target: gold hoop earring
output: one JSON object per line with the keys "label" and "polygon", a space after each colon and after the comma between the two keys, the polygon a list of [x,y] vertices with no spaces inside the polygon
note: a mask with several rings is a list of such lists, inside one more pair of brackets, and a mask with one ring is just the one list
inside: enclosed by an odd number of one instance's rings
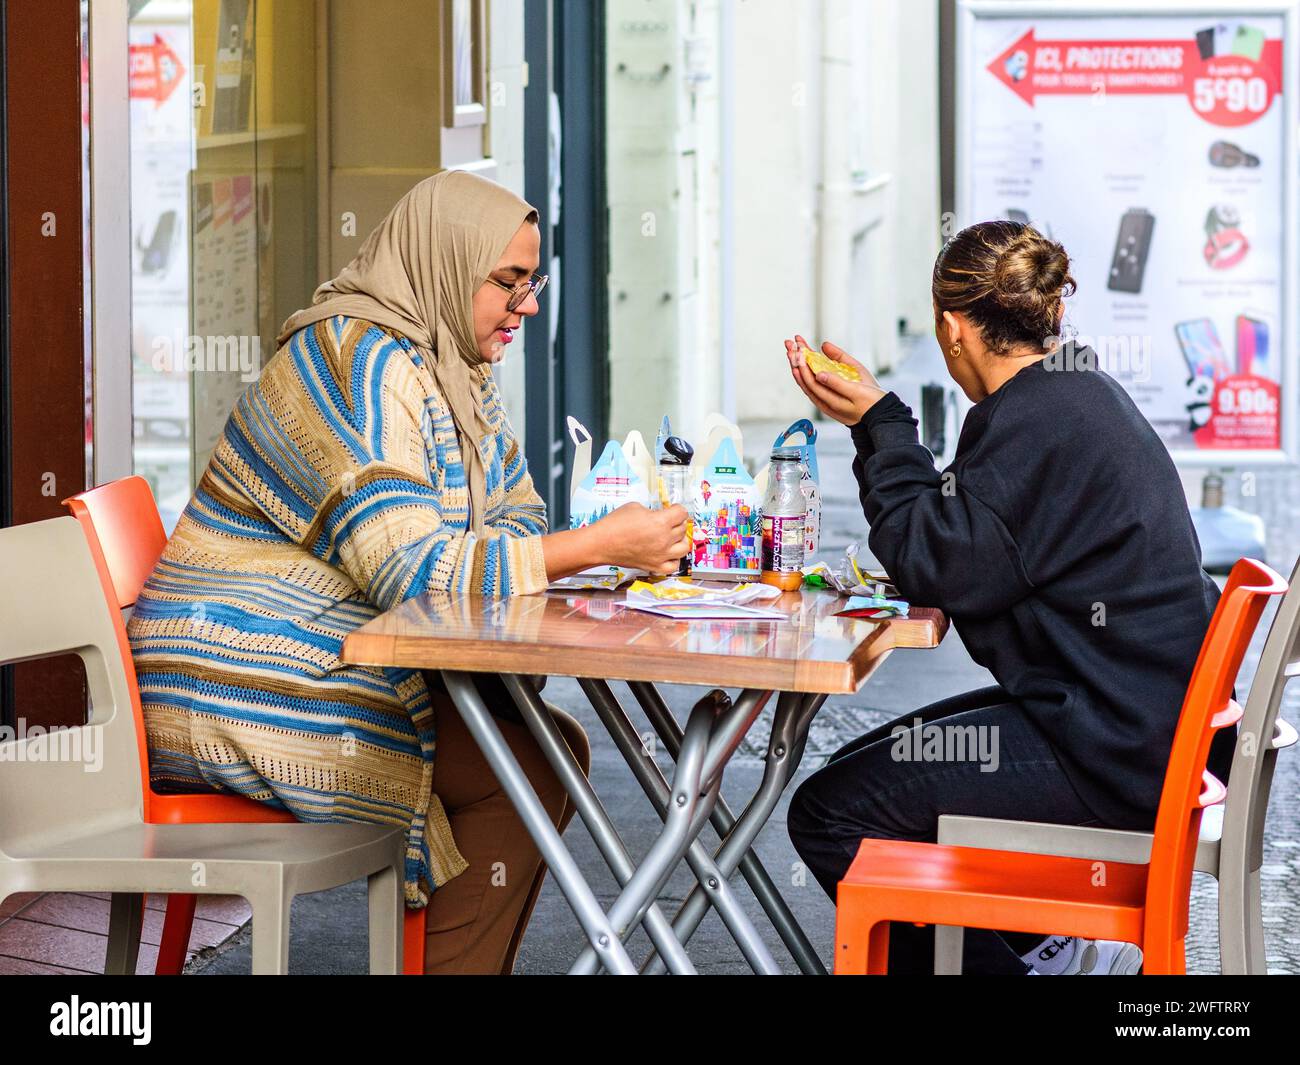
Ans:
{"label": "gold hoop earring", "polygon": [[950,352],[951,357],[955,359],[961,357],[961,343],[957,342],[951,347]]}

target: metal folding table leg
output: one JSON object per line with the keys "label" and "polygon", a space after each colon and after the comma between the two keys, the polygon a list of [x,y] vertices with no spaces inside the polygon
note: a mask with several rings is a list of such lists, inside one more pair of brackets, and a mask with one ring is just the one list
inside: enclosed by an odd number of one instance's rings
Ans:
{"label": "metal folding table leg", "polygon": [[[767,760],[762,781],[732,830],[724,839],[714,859],[723,876],[730,876],[769,818],[798,764],[806,739],[807,728],[821,703],[816,696],[805,696],[795,693],[780,693],[775,713]],[[673,926],[679,940],[686,943],[697,928],[709,908],[709,899],[699,889],[693,889],[674,918]],[[642,972],[659,973],[665,971],[662,959],[654,957],[643,967]]]}
{"label": "metal folding table leg", "polygon": [[471,675],[444,670],[442,675],[453,702],[492,770],[511,800],[579,921],[594,953],[608,970],[619,974],[633,974],[637,971],[623,944],[569,852],[478,693]]}
{"label": "metal folding table leg", "polygon": [[[626,939],[707,821],[707,814],[718,793],[717,783],[707,787],[703,779],[710,752],[710,741],[718,714],[718,703],[705,700],[696,705],[689,716],[682,746],[682,756],[676,767],[663,829],[608,911],[609,920],[621,940]],[[594,951],[584,951],[569,972],[573,974],[594,973],[600,961]]]}
{"label": "metal folding table leg", "polygon": [[[826,970],[813,946],[752,847],[740,859],[739,870],[801,971],[808,975],[826,975]],[[654,685],[647,682],[629,682],[629,686],[648,719],[673,759],[677,758],[682,735],[681,728]],[[724,799],[720,798],[710,820],[719,837],[726,837],[734,828],[736,819]],[[797,769],[802,753],[801,748],[791,761]],[[774,752],[769,742],[769,756]],[[779,757],[785,752],[777,751],[775,756]]]}
{"label": "metal folding table leg", "polygon": [[[726,877],[722,876],[703,842],[696,837],[687,852],[686,861],[749,964],[757,973],[778,975],[781,971],[739,903]],[[662,818],[666,815],[669,793],[668,786],[658,766],[645,748],[641,737],[604,681],[580,679],[581,686],[652,805]],[[765,704],[771,693],[745,692],[736,704],[743,707],[743,715],[732,726],[746,730]]]}
{"label": "metal folding table leg", "polygon": [[[516,675],[502,675],[503,682],[511,693],[520,712],[575,805],[584,823],[621,887],[631,879],[635,866],[589,781],[574,757],[537,690]],[[652,903],[645,916],[646,932],[674,975],[694,975],[696,970],[682,946],[673,935],[669,921],[656,903]]]}

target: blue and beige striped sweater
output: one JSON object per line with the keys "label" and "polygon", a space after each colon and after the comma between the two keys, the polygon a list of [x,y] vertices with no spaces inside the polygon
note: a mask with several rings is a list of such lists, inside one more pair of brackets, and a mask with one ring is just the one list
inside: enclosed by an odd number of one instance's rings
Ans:
{"label": "blue and beige striped sweater", "polygon": [[469,493],[452,416],[429,370],[408,339],[364,321],[337,316],[294,333],[239,400],[194,494],[143,591],[128,626],[147,730],[152,780],[159,791],[232,791],[288,809],[301,821],[363,821],[409,827],[405,898],[414,907],[466,867],[431,783],[436,744],[429,690],[420,670],[347,666],[338,657],[344,636],[374,616],[417,594],[436,590],[505,596],[539,591],[547,585],[541,545],[547,522],[489,369],[480,370],[482,408],[492,433],[483,439],[487,506],[481,539],[469,530]]}

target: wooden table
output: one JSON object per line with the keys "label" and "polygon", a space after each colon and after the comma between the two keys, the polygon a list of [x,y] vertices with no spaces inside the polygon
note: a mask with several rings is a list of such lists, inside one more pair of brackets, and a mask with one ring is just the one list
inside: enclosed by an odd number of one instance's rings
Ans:
{"label": "wooden table", "polygon": [[[836,616],[846,601],[829,592],[801,590],[766,603],[788,613],[789,621],[682,621],[623,608],[621,593],[561,592],[499,600],[426,595],[407,601],[347,636],[341,658],[353,664],[440,670],[458,710],[518,810],[590,941],[572,971],[636,972],[623,941],[643,921],[656,950],[644,970],[695,971],[683,947],[710,906],[715,908],[756,972],[780,971],[735,897],[727,878],[739,868],[803,972],[826,971],[751,847],[801,760],[810,723],[828,695],[855,693],[895,647],[935,648],[946,633],[947,621],[939,611],[914,607],[910,617],[878,622]],[[566,746],[528,675],[575,676],[666,826],[639,866],[634,865],[597,797]],[[499,673],[624,890],[606,914],[568,852],[478,694],[470,673]],[[773,694],[777,699],[763,780],[738,818],[718,796],[723,768]],[[669,783],[608,685],[609,680],[625,680],[677,765]],[[699,701],[681,727],[655,688],[658,682],[742,689],[734,703],[719,691]],[[683,857],[700,881],[670,924],[653,899]],[[697,837],[710,822],[724,842],[713,855]]]}

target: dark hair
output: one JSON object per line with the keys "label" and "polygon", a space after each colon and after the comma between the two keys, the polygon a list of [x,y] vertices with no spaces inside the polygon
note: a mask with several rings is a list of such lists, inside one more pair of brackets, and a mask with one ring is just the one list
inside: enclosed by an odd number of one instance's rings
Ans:
{"label": "dark hair", "polygon": [[1069,257],[1062,245],[1023,223],[1001,220],[978,223],[962,230],[944,245],[936,260],[932,280],[932,294],[939,314],[945,311],[963,313],[977,326],[985,344],[995,354],[1006,354],[1013,348],[1028,345],[1042,351],[1048,338],[1060,334],[1059,300],[1075,291]]}

